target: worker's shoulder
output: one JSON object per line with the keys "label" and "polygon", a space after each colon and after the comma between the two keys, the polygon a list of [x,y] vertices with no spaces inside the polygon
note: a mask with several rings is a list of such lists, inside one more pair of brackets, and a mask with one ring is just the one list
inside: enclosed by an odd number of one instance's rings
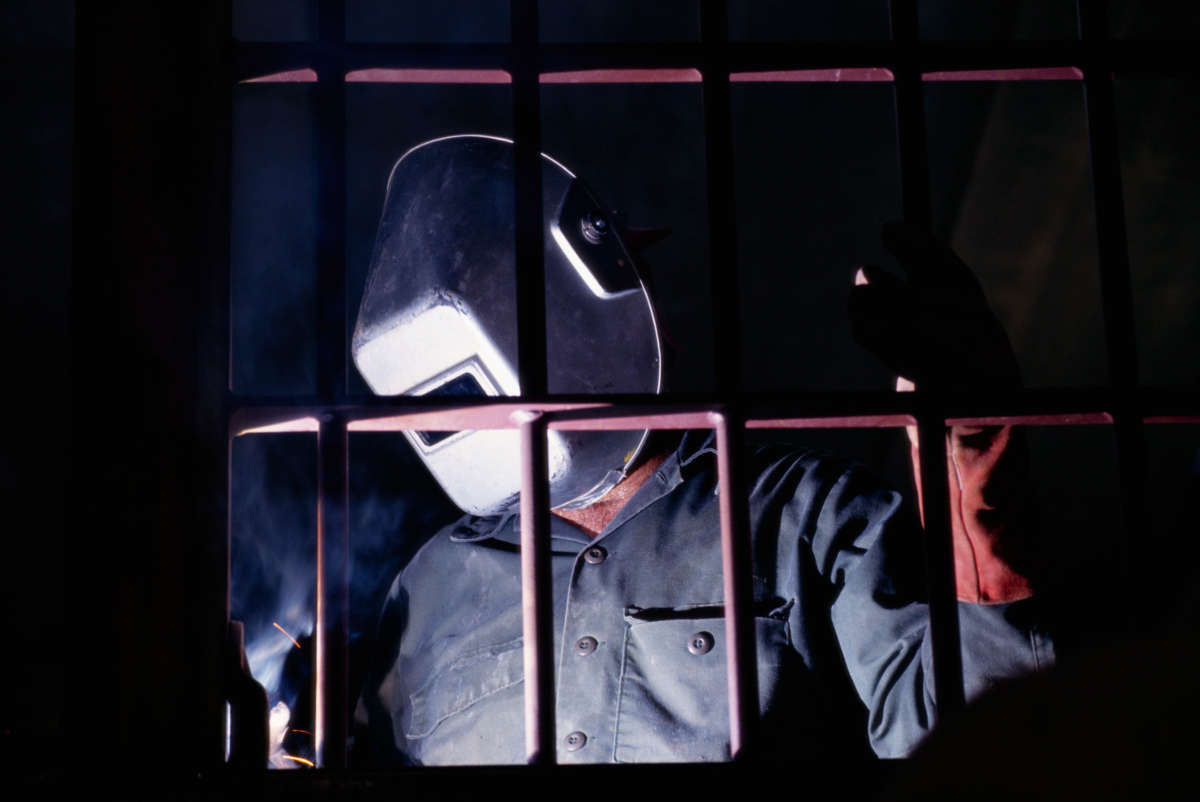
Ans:
{"label": "worker's shoulder", "polygon": [[401,579],[405,581],[408,577],[425,575],[444,576],[446,571],[456,571],[464,556],[464,545],[484,541],[490,542],[497,531],[503,528],[508,521],[498,516],[483,517],[466,514],[445,525],[425,541],[401,572]]}
{"label": "worker's shoulder", "polygon": [[793,479],[802,478],[823,482],[835,482],[846,476],[868,478],[874,474],[861,463],[825,450],[783,442],[767,442],[753,445],[748,451],[747,474],[757,479],[773,479],[781,481],[789,477]]}

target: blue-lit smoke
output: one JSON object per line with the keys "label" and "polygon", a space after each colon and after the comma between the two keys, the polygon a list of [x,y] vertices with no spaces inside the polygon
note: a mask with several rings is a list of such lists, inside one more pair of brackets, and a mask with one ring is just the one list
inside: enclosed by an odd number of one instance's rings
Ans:
{"label": "blue-lit smoke", "polygon": [[[235,440],[232,463],[231,526],[231,617],[245,623],[246,652],[252,675],[267,691],[270,706],[287,705],[290,731],[312,729],[312,639],[315,609],[317,452],[314,434],[247,435]],[[457,515],[400,435],[368,433],[351,436],[350,473],[350,683],[354,697],[371,648],[383,596],[397,572],[428,537]],[[283,747],[292,754],[311,757],[305,738],[289,736]]]}

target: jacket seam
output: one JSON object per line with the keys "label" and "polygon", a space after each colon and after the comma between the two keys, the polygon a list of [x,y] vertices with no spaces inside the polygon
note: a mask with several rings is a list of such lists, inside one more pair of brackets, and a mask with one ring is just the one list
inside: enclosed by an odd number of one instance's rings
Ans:
{"label": "jacket seam", "polygon": [[617,757],[621,710],[623,699],[623,687],[628,663],[627,656],[628,643],[631,627],[626,622],[623,635],[621,651],[621,667],[618,679],[617,692],[617,702],[613,724],[613,735],[611,756],[612,762],[620,762]]}

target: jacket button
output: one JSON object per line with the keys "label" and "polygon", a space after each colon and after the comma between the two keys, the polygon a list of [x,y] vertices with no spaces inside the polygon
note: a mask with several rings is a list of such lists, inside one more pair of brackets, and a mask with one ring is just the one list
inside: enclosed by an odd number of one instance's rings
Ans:
{"label": "jacket button", "polygon": [[567,751],[576,751],[580,749],[586,744],[587,737],[582,731],[574,731],[565,736],[564,741]]}
{"label": "jacket button", "polygon": [[585,636],[576,641],[576,651],[578,655],[583,656],[589,655],[597,649],[598,645],[597,639],[591,636]]}
{"label": "jacket button", "polygon": [[590,564],[596,565],[604,562],[607,556],[607,551],[602,547],[598,546],[594,546],[587,549],[584,554],[585,561]]}
{"label": "jacket button", "polygon": [[714,639],[712,634],[706,631],[701,631],[690,636],[688,640],[688,651],[694,655],[702,655],[710,651],[713,647],[714,643]]}

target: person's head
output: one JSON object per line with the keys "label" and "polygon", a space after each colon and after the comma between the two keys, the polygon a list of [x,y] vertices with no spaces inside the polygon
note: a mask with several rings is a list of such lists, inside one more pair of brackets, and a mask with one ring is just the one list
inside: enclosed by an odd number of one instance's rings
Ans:
{"label": "person's head", "polygon": [[[516,278],[513,143],[490,136],[466,135],[432,140],[407,151],[397,162],[391,174],[352,344],[354,362],[371,390],[380,395],[465,396],[508,396],[521,394],[517,365]],[[563,165],[543,154],[542,169],[547,375],[549,393],[580,395],[660,393],[662,386],[662,345],[649,294],[607,208]],[[518,490],[516,433],[510,430],[447,433],[409,432],[408,440],[454,502],[467,512],[484,515],[515,508]],[[637,459],[647,439],[647,432],[551,432],[549,445],[551,505],[557,507],[582,507],[612,487]]]}

